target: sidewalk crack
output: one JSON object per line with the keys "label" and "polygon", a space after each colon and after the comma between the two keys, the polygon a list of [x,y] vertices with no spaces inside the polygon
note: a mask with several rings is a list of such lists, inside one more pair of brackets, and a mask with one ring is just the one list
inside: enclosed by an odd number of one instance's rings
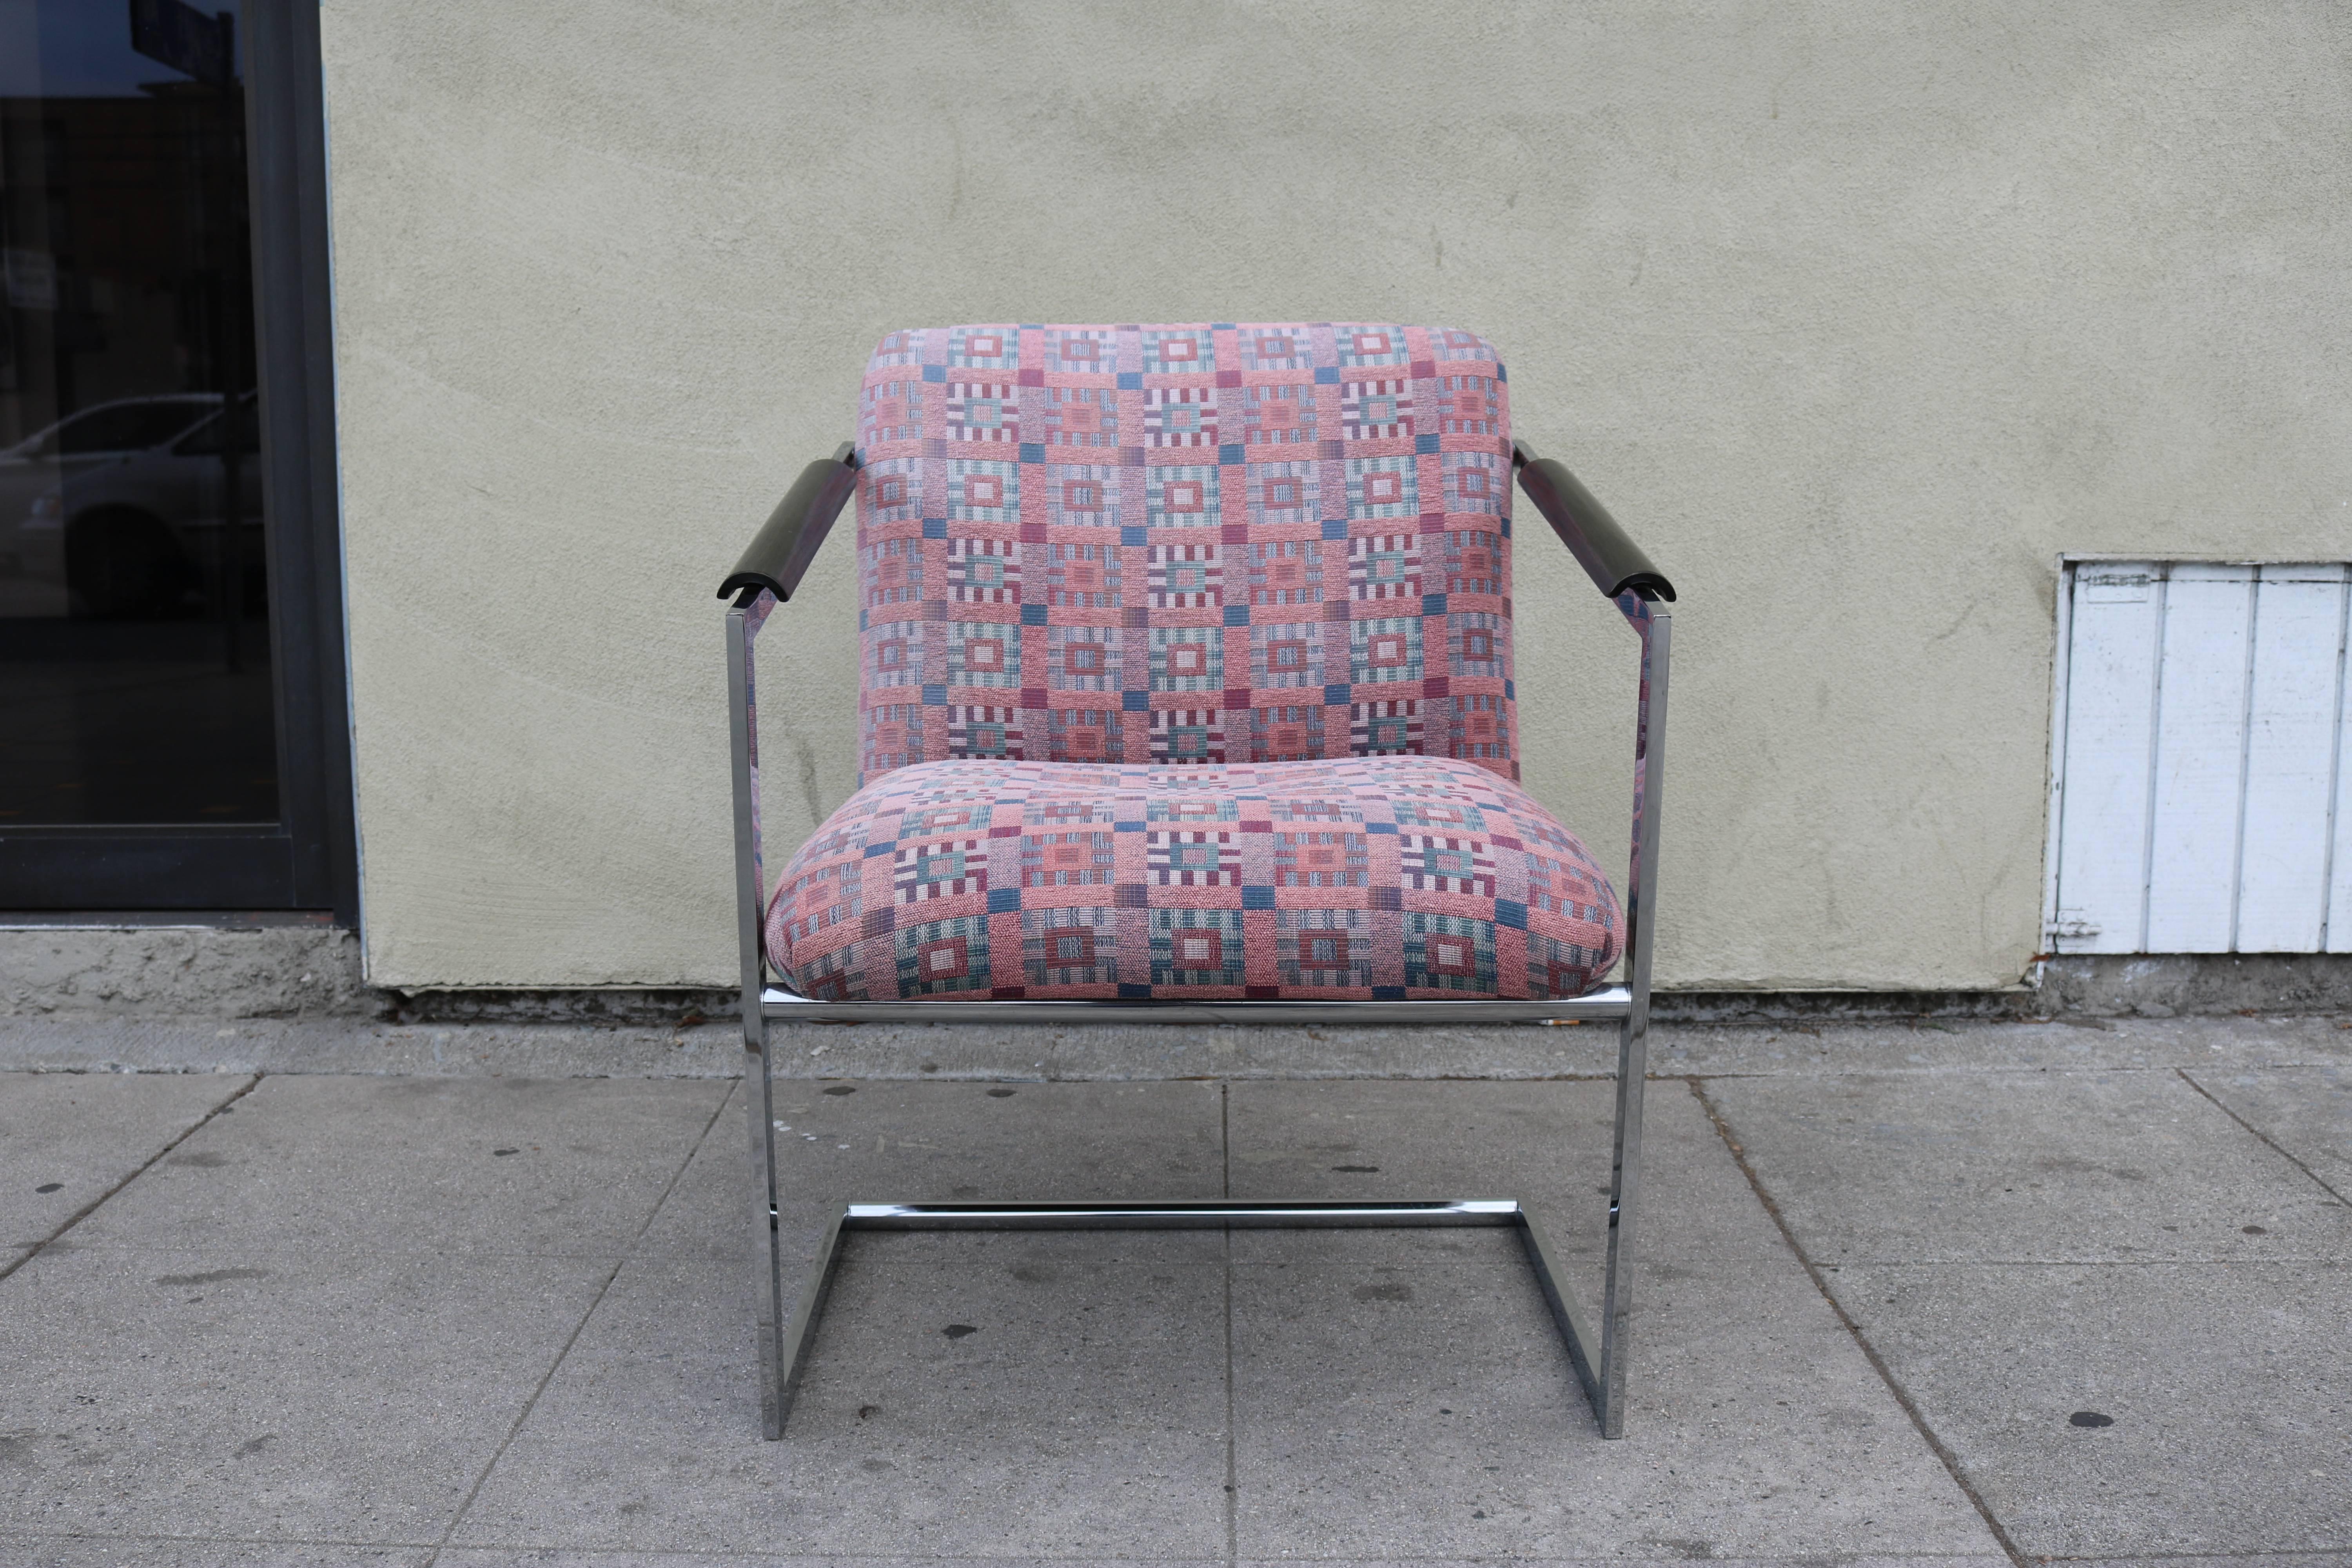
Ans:
{"label": "sidewalk crack", "polygon": [[0,1282],[24,1267],[184,1142],[257,1086],[265,1075],[257,1073],[249,1077],[246,1082],[164,1144],[142,1163],[64,1220],[47,1237],[0,1268]]}
{"label": "sidewalk crack", "polygon": [[425,1559],[424,1568],[434,1568],[504,1455],[524,1426],[621,1271],[634,1257],[634,1249],[685,1173],[735,1095],[732,1088],[720,1095],[709,1120],[664,1187],[648,1205],[644,1220],[623,1246],[618,1257],[597,1287],[592,1300],[558,1350],[554,1357],[454,1512],[449,1523]]}
{"label": "sidewalk crack", "polygon": [[2186,1068],[2175,1068],[2173,1071],[2189,1087],[2264,1145],[2294,1167],[2339,1203],[2352,1205],[2352,1199],[2324,1178],[2309,1164],[2287,1150],[2206,1089]]}
{"label": "sidewalk crack", "polygon": [[1921,1437],[1980,1517],[1997,1544],[2018,1568],[2038,1561],[2022,1552],[1967,1474],[1957,1457],[1928,1423],[1923,1412],[1833,1291],[1822,1269],[1803,1248],[1776,1201],[1770,1195],[1719,1107],[1713,1101],[1698,1077],[1684,1079],[1784,1242]]}

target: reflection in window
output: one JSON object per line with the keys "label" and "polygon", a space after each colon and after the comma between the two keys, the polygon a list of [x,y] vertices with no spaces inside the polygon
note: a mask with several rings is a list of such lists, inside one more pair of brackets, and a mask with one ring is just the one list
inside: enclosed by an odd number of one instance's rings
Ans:
{"label": "reflection in window", "polygon": [[194,10],[175,0],[0,0],[0,828],[39,824],[266,823],[278,816],[274,707],[256,405],[243,104],[234,11]]}

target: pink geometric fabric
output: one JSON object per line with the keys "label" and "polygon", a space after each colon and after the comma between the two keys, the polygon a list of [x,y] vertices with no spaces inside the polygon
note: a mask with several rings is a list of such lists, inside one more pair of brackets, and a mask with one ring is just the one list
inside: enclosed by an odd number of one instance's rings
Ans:
{"label": "pink geometric fabric", "polygon": [[1520,789],[1511,645],[1509,425],[1504,366],[1482,337],[1449,329],[1374,323],[978,326],[894,331],[872,355],[858,425],[862,788],[793,857],[767,913],[768,955],[795,991],[817,998],[1550,998],[1588,991],[1620,955],[1616,897],[1582,847]]}
{"label": "pink geometric fabric", "polygon": [[784,870],[765,929],[771,962],[797,993],[820,999],[1128,998],[1245,999],[1554,998],[1589,991],[1621,954],[1622,923],[1615,895],[1581,845],[1520,789],[1483,762],[1409,756],[1162,769],[972,759],[906,765],[868,784],[836,811]]}
{"label": "pink geometric fabric", "polygon": [[1505,371],[1491,344],[1466,331],[1381,323],[1107,325],[977,325],[899,331],[880,340],[865,378],[858,428],[862,781],[918,763],[966,757],[1155,767],[1412,754],[1467,760],[1505,778],[1517,777],[1509,562],[1510,437]]}

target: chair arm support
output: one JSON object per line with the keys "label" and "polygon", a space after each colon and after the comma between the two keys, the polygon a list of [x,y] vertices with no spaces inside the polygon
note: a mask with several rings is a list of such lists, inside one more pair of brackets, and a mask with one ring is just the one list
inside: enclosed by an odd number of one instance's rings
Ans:
{"label": "chair arm support", "polygon": [[751,542],[732,572],[719,586],[717,596],[723,599],[741,589],[767,590],[780,601],[788,600],[856,487],[857,462],[853,443],[844,443],[833,458],[808,465]]}
{"label": "chair arm support", "polygon": [[1513,460],[1521,487],[1606,597],[1613,599],[1629,591],[1644,600],[1675,600],[1674,586],[1606,510],[1562,463],[1537,457],[1522,443],[1514,441]]}

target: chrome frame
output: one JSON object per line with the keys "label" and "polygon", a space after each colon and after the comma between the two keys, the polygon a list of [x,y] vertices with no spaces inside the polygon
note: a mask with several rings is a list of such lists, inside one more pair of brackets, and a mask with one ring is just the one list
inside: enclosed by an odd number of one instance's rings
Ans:
{"label": "chrome frame", "polygon": [[[1622,1436],[1632,1307],[1631,1259],[1639,1187],[1671,618],[1663,606],[1628,591],[1613,601],[1643,642],[1630,873],[1625,905],[1625,983],[1573,998],[1525,1002],[1476,1001],[1162,1003],[1119,1001],[824,1002],[767,984],[762,931],[764,900],[753,654],[757,634],[779,601],[769,591],[746,589],[726,614],[747,1116],[754,1183],[755,1265],[763,1433],[781,1438],[839,1259],[841,1233],[856,1230],[1516,1226],[1604,1439]],[[1621,1024],[1602,1311],[1597,1342],[1537,1215],[1515,1200],[1470,1200],[1019,1204],[850,1204],[829,1223],[790,1317],[786,1317],[768,1029],[771,1021],[1201,1024],[1517,1022],[1620,1019]]]}

